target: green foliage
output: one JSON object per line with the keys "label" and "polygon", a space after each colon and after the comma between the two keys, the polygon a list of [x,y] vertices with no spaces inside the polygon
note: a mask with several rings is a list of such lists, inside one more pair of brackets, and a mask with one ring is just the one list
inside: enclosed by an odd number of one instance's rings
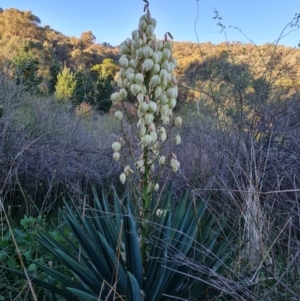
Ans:
{"label": "green foliage", "polygon": [[97,109],[106,113],[111,109],[112,103],[110,97],[114,89],[114,84],[113,80],[117,71],[118,67],[112,59],[104,59],[102,63],[94,65],[91,69],[92,75],[95,79],[96,83],[96,91],[94,99],[94,105],[96,105]]}
{"label": "green foliage", "polygon": [[90,103],[88,104],[93,104],[94,100],[95,89],[93,80],[89,71],[82,69],[80,69],[75,73],[76,87],[73,98],[73,103],[77,105],[83,102]]}
{"label": "green foliage", "polygon": [[86,70],[81,69],[75,73],[76,87],[74,94],[73,101],[74,104],[78,105],[84,102],[89,104],[93,106],[98,110],[106,113],[110,110],[112,103],[110,99],[110,96],[114,89],[112,81],[110,77],[104,77],[100,75],[93,81],[93,73]]}
{"label": "green foliage", "polygon": [[[214,218],[206,210],[206,204],[198,200],[196,204],[189,200],[187,191],[182,195],[177,209],[173,211],[174,203],[170,186],[161,204],[157,204],[158,208],[152,208],[153,215],[149,216],[149,256],[145,266],[142,265],[139,237],[141,226],[140,222],[133,217],[137,215],[128,196],[124,205],[118,197],[114,194],[114,212],[110,209],[106,194],[102,193],[102,201],[100,202],[94,190],[95,208],[89,211],[90,214],[84,217],[75,209],[75,213],[66,203],[67,211],[64,218],[80,247],[78,248],[67,236],[63,235],[67,247],[57,243],[53,238],[41,231],[36,240],[72,271],[73,277],[68,276],[37,261],[33,261],[40,269],[62,284],[58,286],[42,281],[30,273],[32,282],[64,297],[69,300],[112,300],[116,296],[122,295],[124,300],[143,300],[147,301],[162,300],[169,300],[169,296],[177,297],[186,300],[192,300],[206,296],[215,301],[219,293],[211,280],[212,274],[217,279],[219,274],[227,275],[228,265],[232,260],[233,250],[231,245],[234,235],[229,233],[224,237],[225,225],[218,225],[214,222]],[[6,269],[24,277],[22,274],[12,269]]]}
{"label": "green foliage", "polygon": [[106,58],[108,59],[104,59],[101,64],[97,64],[92,67],[91,70],[92,71],[97,72],[99,76],[107,78],[109,78],[112,80],[113,80],[115,76],[118,69],[118,67],[114,62],[112,59]]}
{"label": "green foliage", "polygon": [[73,72],[72,73],[69,67],[64,66],[62,72],[58,74],[57,79],[57,83],[55,86],[55,98],[60,101],[65,100],[69,100],[73,98],[76,87],[76,81],[75,76]]}
{"label": "green foliage", "polygon": [[[36,263],[47,263],[50,261],[54,261],[54,257],[43,249],[36,240],[34,236],[38,234],[37,227],[41,229],[56,241],[63,243],[62,236],[57,231],[53,231],[47,222],[40,216],[36,218],[25,215],[20,221],[20,225],[15,227],[11,230],[5,227],[0,242],[0,260],[1,264],[0,269],[0,300],[8,300],[9,295],[11,301],[17,293],[22,291],[24,281],[10,273],[7,273],[6,268],[15,269],[21,269],[20,257],[30,273],[41,279],[49,279],[48,275],[44,273],[39,273]],[[66,235],[69,234],[68,229],[62,224],[60,227],[60,231]],[[64,266],[60,265],[60,270],[64,271]],[[38,293],[43,293],[39,288]],[[16,243],[17,249],[14,243],[14,238]]]}
{"label": "green foliage", "polygon": [[33,56],[29,49],[28,45],[24,45],[19,48],[17,55],[13,58],[12,62],[13,66],[13,77],[17,83],[23,85],[27,90],[31,90],[36,89],[38,85],[41,81],[41,79],[38,75],[39,64],[39,60]]}
{"label": "green foliage", "polygon": [[49,71],[50,75],[49,84],[49,91],[51,94],[54,93],[56,84],[57,82],[58,76],[61,68],[59,62],[57,60],[53,60],[50,66]]}
{"label": "green foliage", "polygon": [[111,108],[112,104],[110,97],[110,96],[114,89],[112,82],[109,77],[103,77],[99,76],[96,83],[95,103],[96,106],[98,110],[102,111],[105,113],[109,112],[110,108]]}

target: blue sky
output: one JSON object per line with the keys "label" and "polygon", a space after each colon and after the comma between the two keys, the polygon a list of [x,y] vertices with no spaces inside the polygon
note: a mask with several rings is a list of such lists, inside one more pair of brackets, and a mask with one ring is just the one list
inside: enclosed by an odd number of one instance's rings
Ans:
{"label": "blue sky", "polygon": [[[285,26],[292,20],[296,13],[300,13],[300,0],[294,0],[174,0],[149,0],[151,13],[157,21],[157,27],[155,32],[158,38],[163,38],[165,31],[171,31],[175,41],[190,41],[197,42],[197,36],[199,37],[199,42],[206,42],[219,43],[225,40],[225,36],[217,25],[217,20],[214,20],[214,8],[218,11],[224,25],[238,27],[251,40],[256,44],[272,43],[277,39]],[[4,9],[13,7],[22,10],[30,10],[42,20],[42,25],[48,25],[66,35],[79,37],[81,32],[91,30],[96,37],[98,43],[108,42],[114,46],[131,36],[131,31],[137,28],[138,20],[143,13],[144,2],[140,0],[88,0],[84,1],[58,0],[45,1],[41,0],[1,0],[0,7]],[[300,38],[300,30],[288,34],[279,44],[294,47],[298,45]],[[228,41],[239,41],[243,43],[250,42],[237,29],[227,28],[226,33]],[[194,23],[197,17],[197,3],[199,8],[199,16],[196,24],[197,34],[194,29]]]}

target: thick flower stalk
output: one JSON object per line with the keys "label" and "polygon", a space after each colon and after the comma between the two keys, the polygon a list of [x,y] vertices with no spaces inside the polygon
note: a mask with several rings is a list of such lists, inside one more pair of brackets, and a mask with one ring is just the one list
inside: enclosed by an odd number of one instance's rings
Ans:
{"label": "thick flower stalk", "polygon": [[[144,10],[145,14],[139,19],[138,29],[132,32],[132,38],[123,42],[120,47],[120,52],[121,56],[119,60],[120,68],[117,81],[119,90],[111,95],[111,99],[113,103],[117,103],[126,99],[128,95],[133,96],[138,105],[137,115],[138,119],[137,126],[137,133],[141,151],[139,159],[133,158],[137,169],[142,174],[141,181],[141,198],[142,200],[141,209],[144,222],[142,226],[142,238],[147,237],[147,222],[149,211],[149,203],[151,198],[151,194],[159,189],[158,178],[153,178],[153,172],[156,165],[161,168],[169,166],[174,173],[179,169],[180,165],[176,157],[173,153],[168,156],[162,154],[163,145],[168,137],[167,124],[177,127],[181,127],[182,119],[178,116],[172,122],[173,110],[176,105],[176,99],[178,95],[178,89],[176,79],[172,73],[177,65],[177,61],[172,55],[172,46],[171,41],[167,39],[172,37],[168,31],[164,36],[164,40],[157,40],[154,32],[156,25],[156,20],[151,17],[148,1],[143,0],[146,4]],[[112,146],[114,152],[113,157],[116,161],[120,160],[120,152],[122,145],[118,142],[114,142]],[[125,170],[120,176],[120,182],[125,183],[128,174]],[[119,111],[114,114],[118,121],[122,121],[123,113]],[[178,134],[174,139],[174,144],[181,144],[181,139]],[[143,256],[145,260],[145,249]]]}

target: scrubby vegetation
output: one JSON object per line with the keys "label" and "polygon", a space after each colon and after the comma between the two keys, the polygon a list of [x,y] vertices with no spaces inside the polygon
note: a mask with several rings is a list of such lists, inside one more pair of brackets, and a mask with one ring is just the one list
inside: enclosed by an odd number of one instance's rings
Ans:
{"label": "scrubby vegetation", "polygon": [[[0,256],[0,300],[269,300],[298,300],[300,291],[300,207],[299,202],[300,170],[300,97],[299,66],[300,50],[274,45],[255,46],[251,44],[223,43],[218,45],[175,42],[161,46],[171,50],[178,63],[171,89],[178,83],[177,106],[172,108],[174,116],[181,116],[183,123],[175,134],[180,134],[182,144],[175,146],[171,138],[163,144],[166,154],[176,153],[171,168],[176,174],[165,168],[160,174],[156,166],[152,176],[139,178],[138,172],[148,168],[140,163],[134,165],[141,153],[139,142],[143,144],[141,160],[145,160],[145,149],[155,157],[154,141],[136,135],[136,114],[141,111],[142,102],[135,104],[136,93],[126,86],[121,68],[125,68],[126,62],[119,64],[119,49],[95,43],[92,32],[84,32],[79,39],[65,36],[47,26],[41,28],[39,18],[30,12],[9,9],[0,12],[0,221],[1,225]],[[128,92],[127,99],[111,107],[110,95],[122,88]],[[129,147],[122,146],[121,162],[112,152],[111,145],[122,136]],[[134,71],[149,79],[144,86],[151,92],[150,73],[138,65]],[[171,114],[162,109],[155,115],[173,120]],[[135,173],[123,171],[125,158]],[[158,129],[160,121],[156,116],[153,121]],[[117,71],[124,82],[117,82]],[[144,129],[149,136],[154,129]],[[123,118],[115,111],[122,110]]]}

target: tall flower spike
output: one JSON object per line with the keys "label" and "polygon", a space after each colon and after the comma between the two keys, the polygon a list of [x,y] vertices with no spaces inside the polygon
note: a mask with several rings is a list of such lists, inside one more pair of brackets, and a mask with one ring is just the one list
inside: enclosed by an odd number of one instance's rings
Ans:
{"label": "tall flower spike", "polygon": [[[153,172],[156,165],[163,167],[168,166],[166,157],[163,153],[163,147],[169,132],[161,125],[170,123],[177,127],[181,127],[182,121],[180,117],[173,119],[173,111],[176,105],[176,100],[178,93],[177,82],[173,73],[174,69],[177,65],[177,61],[172,55],[172,35],[167,31],[163,40],[156,40],[155,31],[157,21],[151,16],[148,0],[142,0],[145,2],[144,9],[144,13],[139,19],[137,28],[131,32],[131,38],[121,43],[120,50],[121,55],[119,60],[120,70],[118,73],[117,83],[120,91],[111,94],[111,100],[115,103],[128,99],[135,99],[137,109],[136,114],[138,119],[136,132],[139,143],[142,156],[139,159],[133,158],[137,170],[142,173],[142,195],[144,211],[144,219],[147,214],[150,195],[153,191],[159,188],[157,182],[153,181],[154,177]],[[120,160],[120,151],[124,144],[118,141],[113,143],[112,147],[114,152],[113,157],[116,161]],[[169,166],[174,172],[178,170],[180,164],[177,160],[176,156],[172,156]],[[120,177],[120,182],[125,183],[127,177],[132,170],[127,165]],[[122,112],[115,112],[116,119],[120,121],[123,117]],[[173,141],[177,144],[181,143],[181,139],[178,134]],[[123,127],[125,123],[121,123]]]}

